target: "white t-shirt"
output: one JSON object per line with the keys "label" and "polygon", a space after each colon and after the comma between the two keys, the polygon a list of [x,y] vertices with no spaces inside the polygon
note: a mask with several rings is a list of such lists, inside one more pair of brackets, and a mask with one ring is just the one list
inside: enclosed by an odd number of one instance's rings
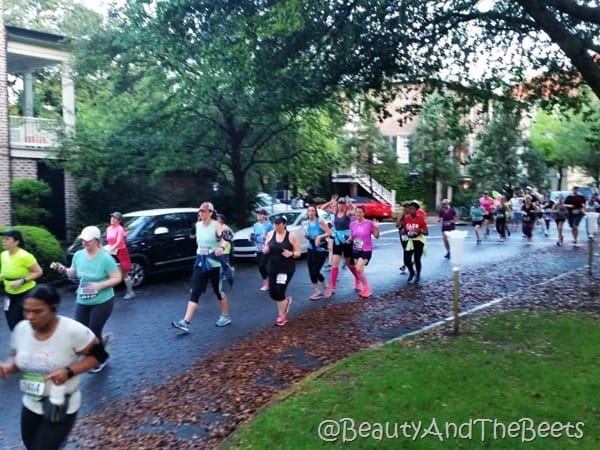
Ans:
{"label": "white t-shirt", "polygon": [[[76,353],[85,349],[95,338],[93,332],[82,324],[72,319],[58,315],[59,321],[57,327],[52,336],[42,341],[36,339],[29,321],[23,320],[16,325],[11,337],[11,348],[16,351],[15,362],[22,378],[24,374],[33,374],[46,375],[58,369],[67,367],[82,357]],[[79,376],[75,375],[65,383],[65,392],[71,395],[67,412],[71,414],[77,411],[81,404],[81,393],[79,389]],[[23,394],[23,406],[35,413],[42,415],[42,403],[37,399],[27,394]],[[47,396],[49,392],[49,386],[52,381],[46,381],[43,395]]]}

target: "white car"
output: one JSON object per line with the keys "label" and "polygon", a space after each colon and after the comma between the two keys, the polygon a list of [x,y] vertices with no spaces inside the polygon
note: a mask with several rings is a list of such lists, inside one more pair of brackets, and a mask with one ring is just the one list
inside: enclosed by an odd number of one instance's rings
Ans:
{"label": "white car", "polygon": [[256,209],[265,209],[269,215],[281,213],[286,212],[293,208],[289,205],[281,202],[277,199],[268,194],[263,192],[259,192],[256,197]]}
{"label": "white car", "polygon": [[[307,253],[308,241],[305,236],[305,227],[308,220],[306,209],[292,209],[276,215],[284,214],[287,219],[287,228],[290,233],[294,233],[299,240],[302,254]],[[256,257],[256,244],[250,239],[253,232],[253,227],[247,227],[235,232],[233,240],[233,249],[232,253],[235,258],[243,259]],[[319,217],[329,223],[333,222],[333,214],[318,208]]]}

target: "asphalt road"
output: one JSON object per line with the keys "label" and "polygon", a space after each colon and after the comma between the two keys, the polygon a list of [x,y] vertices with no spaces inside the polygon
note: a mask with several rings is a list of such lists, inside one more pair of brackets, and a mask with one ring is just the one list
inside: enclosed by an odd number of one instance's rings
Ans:
{"label": "asphalt road", "polygon": [[[204,294],[191,326],[191,333],[186,336],[170,326],[170,321],[183,318],[188,292],[188,273],[172,274],[153,280],[137,290],[137,298],[130,301],[121,300],[123,289],[117,290],[118,300],[105,330],[115,332],[115,341],[109,349],[111,356],[108,366],[100,374],[86,374],[82,376],[82,387],[84,398],[83,414],[108,406],[111,402],[129,397],[132,393],[150,389],[166,380],[169,376],[185,371],[193,361],[219,350],[263,327],[273,326],[276,315],[276,306],[267,293],[259,291],[260,278],[253,262],[236,263],[236,280],[232,289],[226,288],[233,324],[224,328],[218,328],[213,324],[219,315],[219,308],[213,293]],[[533,245],[527,246],[518,231],[504,242],[499,242],[495,232],[480,245],[476,245],[474,232],[470,226],[458,227],[469,232],[465,245],[464,268],[481,268],[525,252],[556,244],[555,229],[548,238],[536,230]],[[374,295],[400,289],[406,284],[406,275],[402,275],[398,269],[401,264],[401,251],[397,231],[391,222],[381,225],[382,235],[376,242],[373,259],[367,268],[367,275]],[[14,376],[8,380],[0,381],[0,449],[21,448],[19,427],[20,395],[18,388],[18,377]],[[443,257],[445,253],[439,227],[433,224],[423,262],[422,285],[449,276],[451,272],[450,262]],[[303,311],[319,307],[323,302],[312,302],[307,299],[312,292],[305,261],[300,260],[288,291],[294,298],[290,321]],[[351,274],[346,270],[341,270],[336,295],[329,301],[338,303],[356,300]],[[74,302],[73,289],[65,288],[59,313],[70,317],[74,316]],[[4,355],[8,352],[9,334],[5,320],[0,320],[0,352]],[[566,239],[571,236],[567,230]]]}

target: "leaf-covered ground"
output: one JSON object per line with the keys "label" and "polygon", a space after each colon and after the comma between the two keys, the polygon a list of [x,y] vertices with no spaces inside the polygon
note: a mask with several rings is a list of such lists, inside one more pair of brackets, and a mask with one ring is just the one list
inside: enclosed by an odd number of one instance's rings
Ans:
{"label": "leaf-covered ground", "polygon": [[[327,365],[360,350],[415,330],[451,315],[453,279],[449,279],[410,287],[377,297],[343,304],[326,305],[302,315],[293,315],[286,327],[267,327],[223,351],[197,361],[184,373],[172,378],[164,385],[136,395],[125,402],[117,402],[104,410],[79,418],[67,448],[99,449],[214,449],[242,423],[253,417],[259,409],[301,379]],[[579,310],[600,313],[599,287],[597,279],[589,275],[585,267],[565,274],[563,268],[569,266],[569,253],[557,248],[528,253],[485,269],[461,272],[461,309],[466,310],[498,298],[504,300],[485,310],[487,314],[498,310],[525,309]]]}

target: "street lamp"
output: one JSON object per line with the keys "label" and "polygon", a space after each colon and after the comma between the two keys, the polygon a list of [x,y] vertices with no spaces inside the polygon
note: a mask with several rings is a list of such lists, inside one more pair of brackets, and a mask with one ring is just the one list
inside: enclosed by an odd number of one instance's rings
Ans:
{"label": "street lamp", "polygon": [[589,274],[592,275],[593,252],[594,240],[594,236],[598,229],[598,220],[600,213],[594,212],[586,212],[586,225],[588,237],[588,241],[589,261],[588,259]]}
{"label": "street lamp", "polygon": [[464,244],[468,231],[456,230],[451,231],[446,231],[445,234],[447,236],[450,248],[451,262],[454,278],[453,304],[454,322],[454,333],[458,335],[459,329],[459,314],[460,310],[459,299],[459,273],[462,266],[464,251]]}

